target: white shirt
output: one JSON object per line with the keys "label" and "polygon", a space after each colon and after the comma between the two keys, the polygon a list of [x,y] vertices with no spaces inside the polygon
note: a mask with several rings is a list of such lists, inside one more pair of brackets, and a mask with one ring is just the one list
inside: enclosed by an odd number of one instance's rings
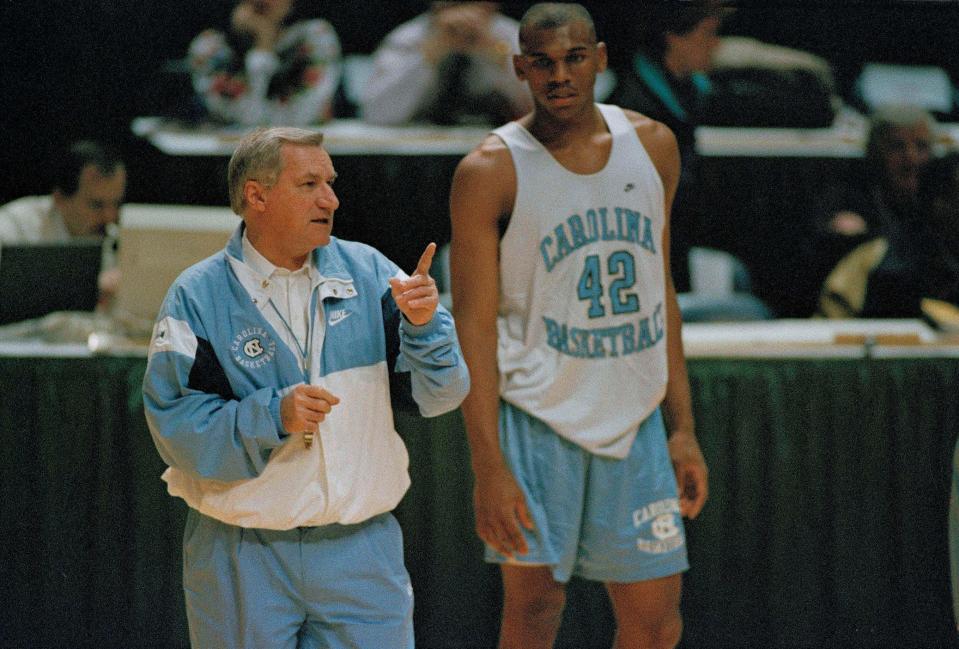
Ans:
{"label": "white shirt", "polygon": [[[436,66],[429,64],[423,54],[423,43],[429,38],[431,30],[429,13],[424,13],[391,31],[373,55],[373,71],[362,93],[361,110],[363,118],[371,123],[393,125],[409,122],[438,92],[439,75]],[[480,57],[474,57],[469,81],[470,91],[477,94],[496,92],[507,98],[518,114],[532,107],[531,97],[525,83],[516,78],[510,54],[519,54],[518,41],[519,23],[506,16],[497,13],[493,18],[490,28],[493,37],[508,46],[510,56],[505,56],[501,66]]]}
{"label": "white shirt", "polygon": [[71,236],[62,217],[53,205],[53,196],[28,196],[13,201],[0,208],[0,244],[29,243],[64,243],[70,241]]}
{"label": "white shirt", "polygon": [[294,271],[276,266],[257,251],[244,232],[242,239],[242,246],[245,263],[260,277],[259,288],[269,295],[269,303],[257,305],[267,320],[288,347],[298,353],[302,371],[307,368],[312,345],[323,339],[322,331],[325,327],[321,301],[317,303],[317,314],[310,314],[310,304],[313,290],[323,279],[313,265],[309,254],[302,267]]}
{"label": "white shirt", "polygon": [[[68,243],[74,238],[67,227],[62,215],[56,210],[52,195],[45,196],[31,196],[20,198],[0,207],[0,257],[2,257],[2,246],[18,244],[53,244]],[[117,227],[109,223],[104,241],[101,269],[107,270],[116,267],[116,247]]]}

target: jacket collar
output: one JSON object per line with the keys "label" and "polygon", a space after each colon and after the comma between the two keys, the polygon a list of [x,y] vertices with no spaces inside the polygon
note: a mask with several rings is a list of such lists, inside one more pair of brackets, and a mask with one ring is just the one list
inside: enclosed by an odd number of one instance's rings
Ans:
{"label": "jacket collar", "polygon": [[[343,260],[341,248],[338,239],[331,237],[330,244],[314,249],[311,254],[313,269],[311,276],[313,288],[319,287],[319,300],[329,297],[338,298],[351,298],[357,296],[357,290]],[[228,241],[225,252],[239,280],[250,294],[254,302],[261,310],[267,306],[270,296],[268,277],[264,276],[245,261],[242,241],[246,223],[241,222]]]}

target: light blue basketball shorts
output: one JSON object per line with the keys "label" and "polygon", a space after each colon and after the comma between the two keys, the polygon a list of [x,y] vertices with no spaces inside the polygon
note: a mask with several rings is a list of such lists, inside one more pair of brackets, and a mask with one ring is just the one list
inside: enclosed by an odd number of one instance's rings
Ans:
{"label": "light blue basketball shorts", "polygon": [[659,408],[642,423],[628,456],[622,460],[595,455],[559,436],[543,422],[501,400],[499,418],[501,449],[523,492],[536,530],[523,530],[530,552],[510,559],[486,547],[487,562],[551,566],[554,579],[565,584],[573,574],[594,581],[626,583],[654,579],[683,572],[688,569],[684,527],[679,510],[678,490],[666,442],[666,432]]}
{"label": "light blue basketball shorts", "polygon": [[403,563],[402,534],[396,519],[388,512],[356,525],[329,525],[280,531],[243,528],[229,525],[189,509],[184,535],[183,578],[191,645],[196,648],[265,649],[381,649],[385,648],[412,649],[414,643],[412,619],[413,601],[409,577]]}

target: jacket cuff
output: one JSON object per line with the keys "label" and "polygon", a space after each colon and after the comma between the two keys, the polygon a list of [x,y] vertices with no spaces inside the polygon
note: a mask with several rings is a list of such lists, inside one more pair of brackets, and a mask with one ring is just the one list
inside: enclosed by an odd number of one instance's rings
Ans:
{"label": "jacket cuff", "polygon": [[420,337],[430,335],[440,330],[440,321],[438,310],[433,316],[431,320],[425,324],[421,325],[415,325],[408,321],[405,316],[400,319],[400,329],[403,334],[412,337]]}
{"label": "jacket cuff", "polygon": [[289,436],[282,423],[280,412],[281,397],[274,393],[268,407],[271,417],[273,418],[278,436],[282,440]]}

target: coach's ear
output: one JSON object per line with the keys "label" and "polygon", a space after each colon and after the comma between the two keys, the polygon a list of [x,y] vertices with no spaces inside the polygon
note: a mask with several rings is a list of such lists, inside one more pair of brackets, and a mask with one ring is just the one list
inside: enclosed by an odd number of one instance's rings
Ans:
{"label": "coach's ear", "polygon": [[244,183],[243,192],[244,200],[248,207],[258,213],[262,213],[266,210],[267,196],[269,188],[257,180],[249,179]]}

